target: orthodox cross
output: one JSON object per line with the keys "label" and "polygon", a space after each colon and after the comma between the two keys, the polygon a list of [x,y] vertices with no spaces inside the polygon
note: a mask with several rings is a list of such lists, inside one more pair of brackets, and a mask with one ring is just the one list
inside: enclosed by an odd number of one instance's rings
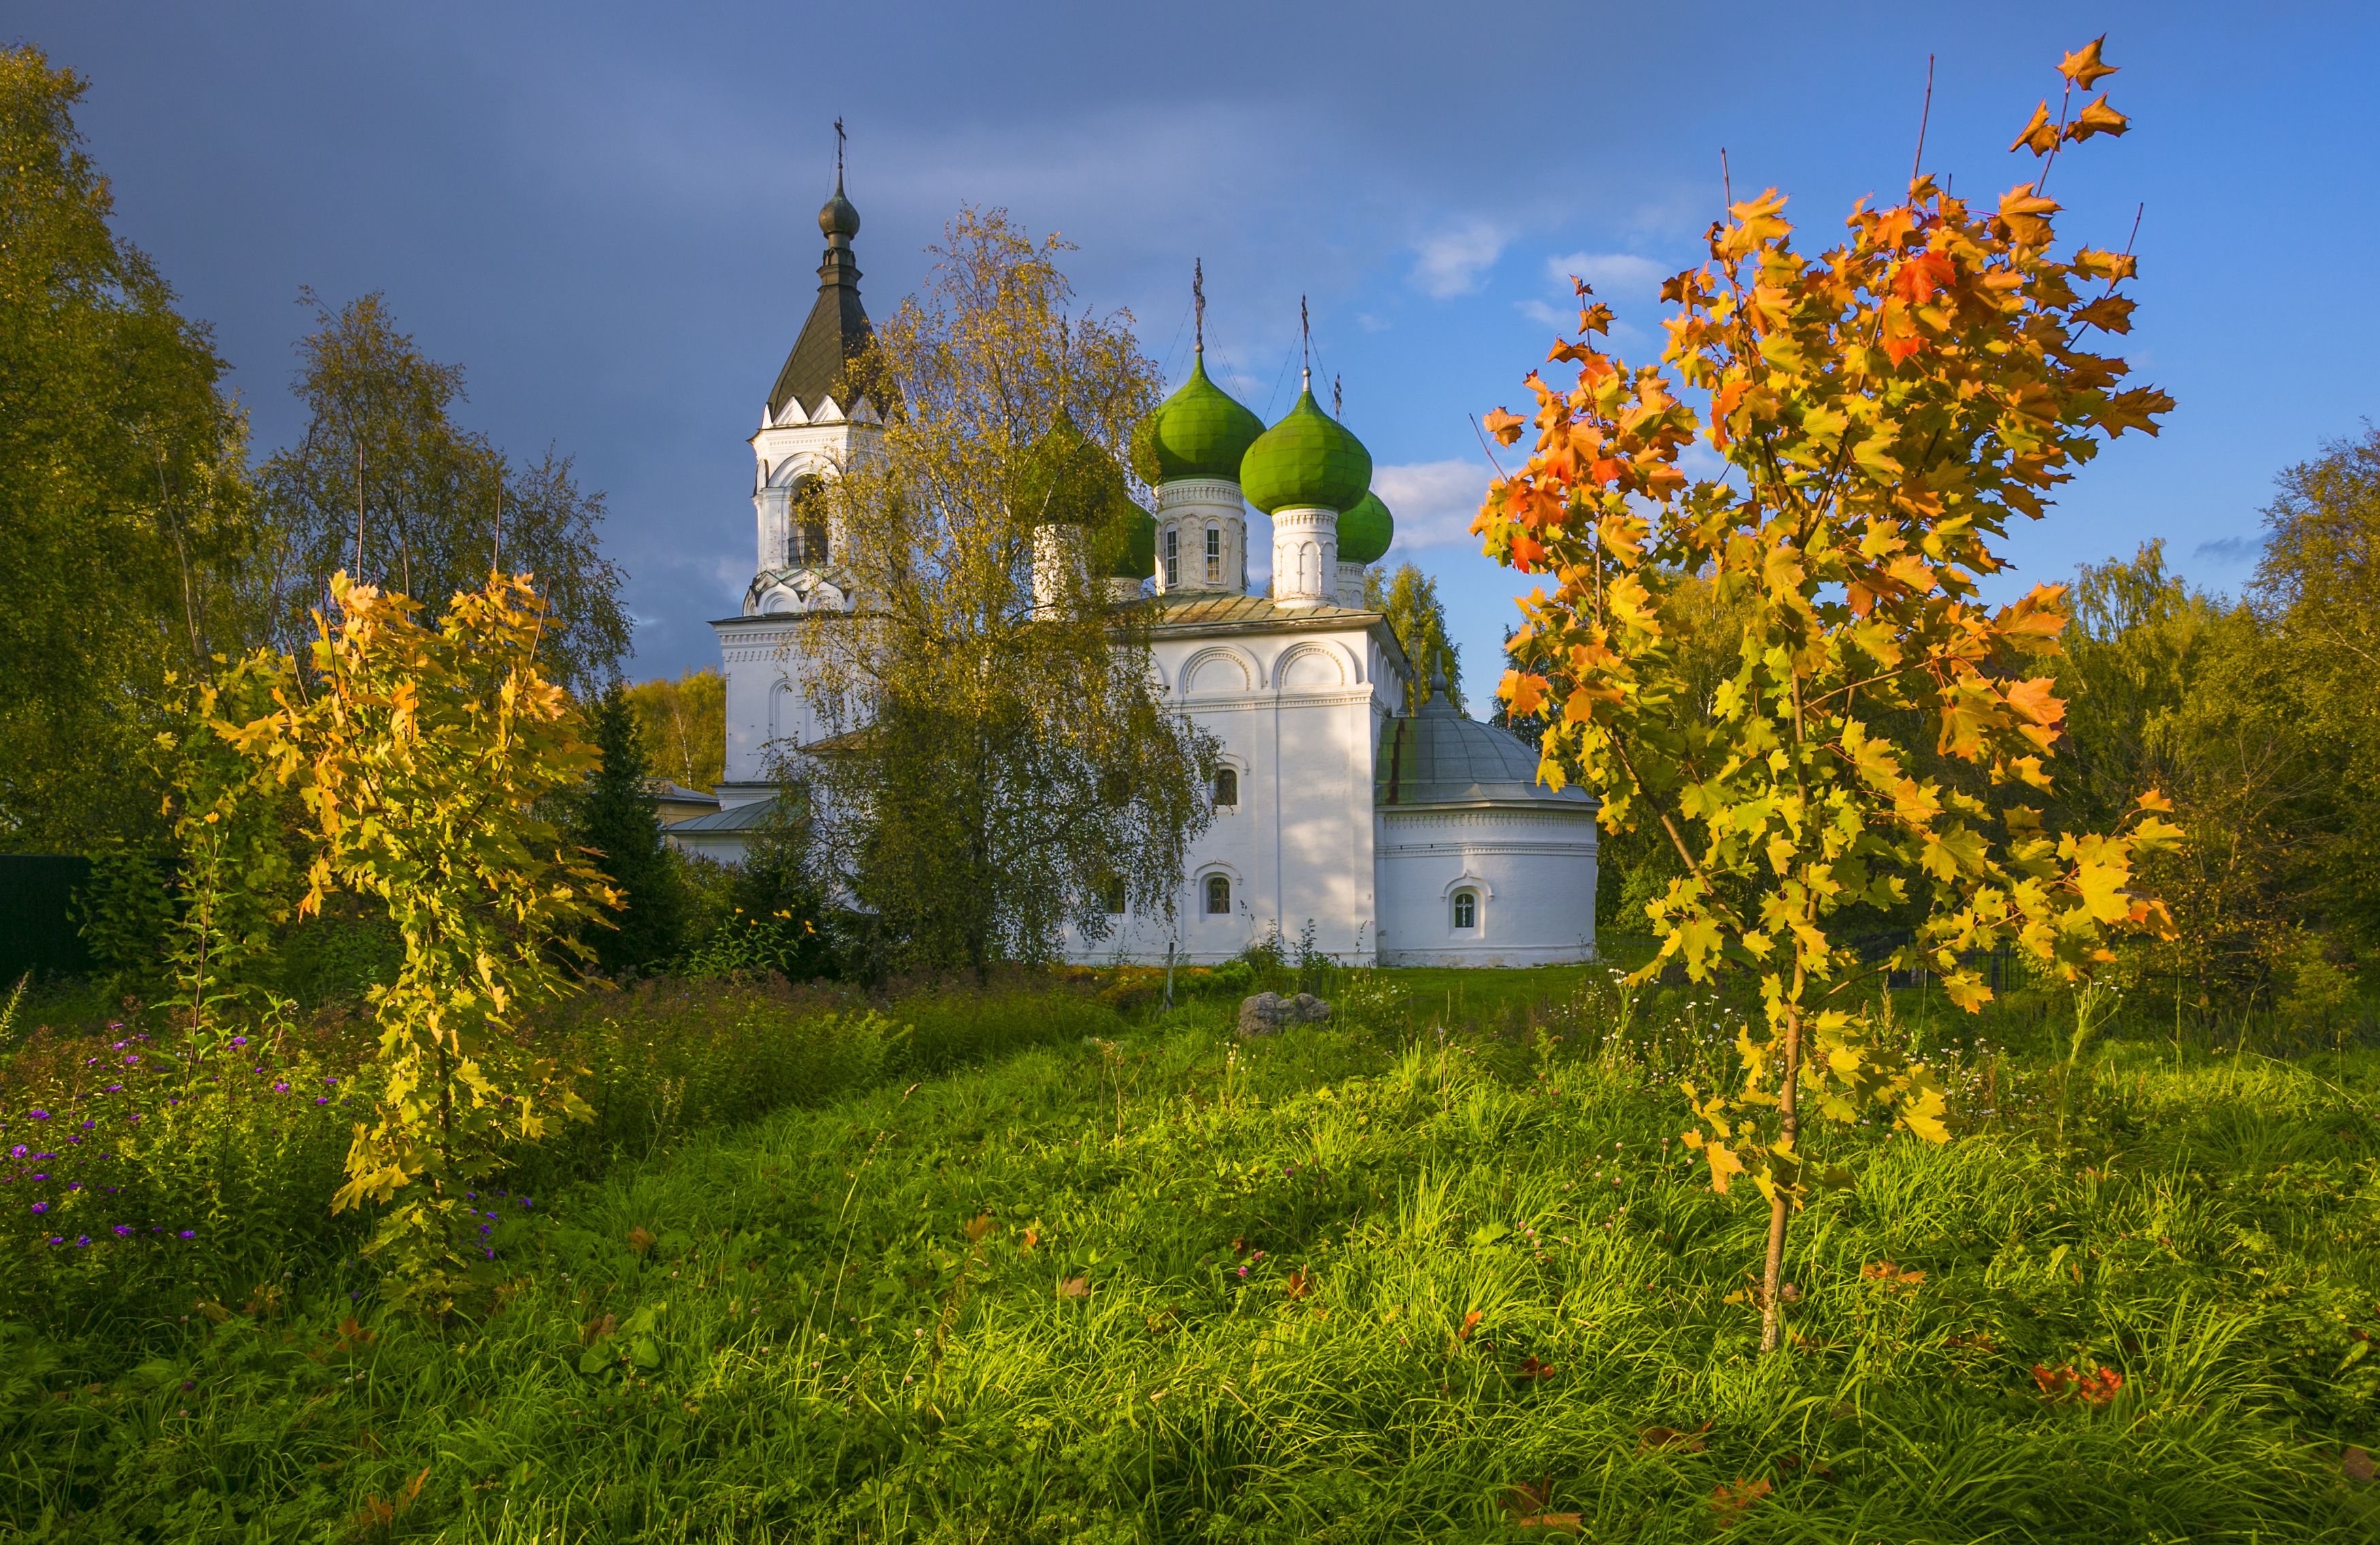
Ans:
{"label": "orthodox cross", "polygon": [[1310,376],[1310,327],[1306,296],[1301,295],[1300,310],[1301,315],[1301,340],[1303,366]]}
{"label": "orthodox cross", "polygon": [[1196,349],[1203,355],[1203,320],[1206,302],[1203,288],[1203,260],[1194,259],[1194,308],[1196,318]]}
{"label": "orthodox cross", "polygon": [[1342,390],[1341,378],[1334,373],[1332,385],[1333,395],[1333,418],[1343,418]]}
{"label": "orthodox cross", "polygon": [[833,125],[837,139],[837,163],[838,189],[842,187],[844,168],[844,146],[845,135],[844,120],[839,115]]}

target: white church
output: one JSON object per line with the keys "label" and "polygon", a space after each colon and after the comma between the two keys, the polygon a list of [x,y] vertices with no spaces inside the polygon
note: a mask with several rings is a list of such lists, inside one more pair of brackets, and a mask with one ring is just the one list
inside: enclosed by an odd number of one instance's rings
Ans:
{"label": "white church", "polygon": [[[1203,337],[1188,378],[1143,428],[1160,471],[1136,570],[1110,577],[1119,598],[1148,608],[1154,671],[1179,711],[1218,740],[1221,764],[1210,790],[1215,819],[1195,846],[1173,918],[1120,917],[1111,936],[1071,952],[1079,960],[1222,962],[1274,932],[1293,941],[1310,925],[1316,947],[1351,964],[1522,966],[1593,957],[1597,835],[1593,799],[1574,786],[1556,793],[1536,783],[1536,751],[1503,730],[1463,717],[1439,687],[1418,714],[1402,713],[1414,671],[1385,617],[1362,607],[1363,572],[1390,548],[1392,517],[1370,489],[1371,456],[1307,390],[1271,429],[1212,382],[1203,367]],[[726,686],[725,771],[718,811],[670,825],[667,835],[686,850],[735,862],[775,791],[765,772],[772,751],[813,743],[824,732],[802,688],[802,614],[865,606],[836,562],[839,534],[809,514],[804,492],[865,450],[880,423],[874,405],[832,395],[868,337],[852,244],[860,224],[839,181],[819,218],[826,241],[818,298],[766,400],[754,435],[757,566],[736,615],[716,621]],[[1248,593],[1249,506],[1269,517],[1273,578],[1268,594]]]}

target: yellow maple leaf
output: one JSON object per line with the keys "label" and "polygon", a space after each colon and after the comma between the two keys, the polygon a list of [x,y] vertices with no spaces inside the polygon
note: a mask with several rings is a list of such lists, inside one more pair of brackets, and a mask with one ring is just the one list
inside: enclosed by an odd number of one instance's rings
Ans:
{"label": "yellow maple leaf", "polygon": [[2067,140],[2077,142],[2096,134],[2121,136],[2130,127],[2128,118],[2109,106],[2105,93],[2085,106],[2065,130]]}
{"label": "yellow maple leaf", "polygon": [[2081,49],[2065,55],[2058,67],[2061,75],[2077,87],[2088,91],[2101,78],[2119,71],[2119,67],[2106,65],[2101,59],[2101,50],[2106,38],[2103,34]]}
{"label": "yellow maple leaf", "polygon": [[2025,127],[2007,149],[2012,152],[2021,148],[2031,148],[2037,156],[2046,154],[2058,144],[2058,128],[2050,119],[2046,100],[2037,105],[2035,112]]}

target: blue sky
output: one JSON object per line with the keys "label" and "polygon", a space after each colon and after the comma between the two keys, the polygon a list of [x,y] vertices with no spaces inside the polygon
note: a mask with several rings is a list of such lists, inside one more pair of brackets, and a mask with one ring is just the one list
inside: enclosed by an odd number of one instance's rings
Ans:
{"label": "blue sky", "polygon": [[2197,582],[2229,590],[2249,577],[2273,475],[2374,413],[2380,330],[2364,275],[2375,234],[2372,79],[2380,67],[2380,12],[2362,5],[1610,6],[919,5],[261,5],[12,0],[0,25],[91,79],[81,123],[117,194],[119,228],[153,255],[233,363],[261,453],[300,427],[287,384],[307,284],[334,300],[378,288],[428,353],[468,368],[467,420],[519,455],[556,444],[612,501],[606,544],[628,570],[641,676],[717,660],[706,621],[733,608],[751,565],[748,432],[815,290],[816,209],[832,182],[832,118],[846,119],[864,292],[880,316],[923,276],[923,249],[961,202],[993,204],[1079,243],[1071,269],[1085,304],[1128,309],[1172,379],[1186,368],[1190,262],[1207,263],[1210,362],[1269,420],[1293,396],[1298,296],[1311,296],[1319,372],[1344,377],[1347,421],[1370,447],[1407,556],[1440,578],[1477,712],[1517,586],[1462,533],[1488,474],[1469,415],[1520,399],[1580,270],[1617,306],[1621,353],[1654,355],[1659,277],[1697,262],[1727,151],[1738,195],[1778,185],[1814,249],[1862,194],[1894,192],[1908,174],[1929,54],[1937,56],[1926,165],[1992,196],[2025,170],[2006,152],[2065,51],[2105,30],[2114,99],[2135,132],[2069,153],[2054,175],[2063,236],[2120,246],[2141,205],[2137,329],[2120,352],[2180,402],[2161,439],[2129,437],[2070,484],[2052,517],[2014,539],[2023,578],[2055,578],[2155,537]]}

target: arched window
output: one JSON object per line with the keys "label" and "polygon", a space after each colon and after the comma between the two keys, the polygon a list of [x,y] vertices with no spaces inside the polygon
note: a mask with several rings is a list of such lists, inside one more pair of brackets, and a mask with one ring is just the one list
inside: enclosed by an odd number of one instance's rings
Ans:
{"label": "arched window", "polygon": [[1455,892],[1452,898],[1452,926],[1457,931],[1473,931],[1478,927],[1478,894],[1470,888]]}
{"label": "arched window", "polygon": [[1169,527],[1164,534],[1163,569],[1167,589],[1179,587],[1179,555],[1178,529]]}
{"label": "arched window", "polygon": [[788,567],[818,567],[829,561],[829,528],[825,514],[824,484],[816,479],[806,479],[795,488],[789,517],[787,538]]}
{"label": "arched window", "polygon": [[1208,915],[1229,915],[1232,909],[1231,899],[1231,882],[1227,876],[1216,874],[1208,877],[1205,882],[1205,910]]}
{"label": "arched window", "polygon": [[1209,526],[1205,532],[1205,578],[1208,583],[1220,583],[1222,578],[1221,536],[1220,529]]}
{"label": "arched window", "polygon": [[1238,781],[1235,769],[1221,766],[1214,773],[1212,803],[1217,807],[1236,807],[1239,801]]}

